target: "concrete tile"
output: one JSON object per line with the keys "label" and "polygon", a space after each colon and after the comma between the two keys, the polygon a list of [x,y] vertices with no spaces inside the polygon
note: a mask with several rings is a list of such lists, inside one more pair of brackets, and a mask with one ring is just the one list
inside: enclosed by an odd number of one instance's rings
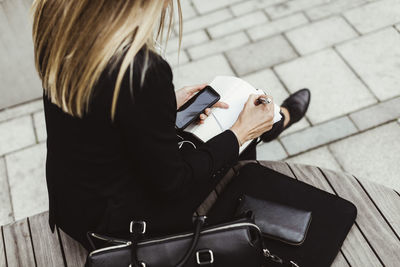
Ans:
{"label": "concrete tile", "polygon": [[294,1],[289,1],[282,3],[278,4],[265,8],[265,10],[270,17],[274,19],[292,14],[296,12],[300,11],[319,5],[326,3],[326,0],[298,0]]}
{"label": "concrete tile", "polygon": [[274,67],[277,73],[290,91],[293,92],[301,88],[309,88],[312,94],[310,106],[307,115],[313,125],[330,119],[341,116],[377,102],[376,100],[368,90],[343,61],[333,50],[329,49]]}
{"label": "concrete tile", "polygon": [[42,110],[43,110],[43,100],[39,99],[41,100],[37,100],[24,104],[9,108],[4,109],[0,111],[0,122],[1,122],[19,117],[32,113]]}
{"label": "concrete tile", "polygon": [[308,23],[307,19],[302,13],[298,13],[290,16],[275,20],[265,24],[250,28],[247,32],[252,40],[259,40],[269,36],[275,35]]}
{"label": "concrete tile", "polygon": [[[206,43],[210,40],[209,39],[205,31],[204,30],[200,30],[198,31],[184,34],[182,37],[181,46],[181,50],[185,49],[186,48],[191,47],[195,45],[198,45]],[[171,53],[177,51],[179,47],[179,37],[171,38],[168,42],[167,49],[167,53]]]}
{"label": "concrete tile", "polygon": [[326,4],[314,7],[306,11],[307,16],[312,20],[317,20],[336,14],[341,13],[348,10],[361,5],[365,3],[365,1],[363,0],[337,0],[335,1],[327,1]]}
{"label": "concrete tile", "polygon": [[172,68],[185,64],[189,62],[189,58],[187,54],[184,50],[182,50],[178,53],[177,51],[165,55],[165,60],[170,64]]}
{"label": "concrete tile", "polygon": [[206,56],[219,53],[238,47],[242,46],[250,42],[249,38],[248,38],[244,32],[240,32],[235,34],[230,35],[217,39],[207,42],[201,45],[198,45],[188,49],[189,56],[193,59],[197,59]]}
{"label": "concrete tile", "polygon": [[299,164],[303,164],[308,165],[320,167],[325,169],[329,169],[334,171],[338,171],[342,172],[342,170],[340,166],[326,146],[324,146],[319,148],[306,152],[294,157],[284,160],[287,162]]}
{"label": "concrete tile", "polygon": [[242,0],[217,0],[219,1],[211,0],[193,0],[193,3],[197,10],[202,14],[215,10],[228,6],[241,1]]}
{"label": "concrete tile", "polygon": [[260,11],[255,12],[241,16],[227,21],[214,26],[208,28],[208,31],[213,39],[235,32],[242,30],[264,23],[268,21],[268,19],[264,13]]}
{"label": "concrete tile", "polygon": [[299,153],[313,148],[336,140],[350,135],[356,133],[357,129],[348,117],[343,117],[317,125],[281,138],[281,141],[286,149],[290,155],[294,155]]}
{"label": "concrete tile", "polygon": [[399,63],[400,53],[400,34],[393,28],[389,28],[384,30],[365,36],[339,46],[338,45],[338,50],[365,82],[371,89],[376,96],[381,100],[385,100],[392,97],[400,95],[400,67]]}
{"label": "concrete tile", "polygon": [[227,55],[233,67],[240,76],[262,69],[270,67],[277,64],[294,58],[297,56],[295,52],[286,40],[281,36],[278,36],[257,42],[241,48],[232,50],[227,52]]}
{"label": "concrete tile", "polygon": [[352,29],[344,19],[340,17],[332,17],[318,22],[295,29],[286,33],[286,35],[291,43],[292,43],[298,52],[303,55],[308,53],[313,52],[356,37],[358,36],[356,32]]}
{"label": "concrete tile", "polygon": [[[191,1],[187,0],[182,0],[184,1],[180,1],[182,12],[182,16],[184,21],[185,21],[198,15],[194,8]],[[175,21],[177,21],[178,13],[177,7],[176,3],[174,3],[174,7]]]}
{"label": "concrete tile", "polygon": [[48,208],[48,200],[46,183],[45,178],[45,168],[46,146],[45,144],[40,144],[6,156],[6,161],[10,186],[11,195],[14,211],[15,221],[47,210]]}
{"label": "concrete tile", "polygon": [[282,146],[278,141],[274,140],[273,141],[266,143],[262,142],[258,144],[256,149],[257,151],[257,160],[273,160],[271,161],[281,160],[287,157],[287,154]]}
{"label": "concrete tile", "polygon": [[239,16],[248,13],[253,12],[260,9],[273,5],[285,2],[287,0],[259,0],[253,1],[255,0],[251,0],[249,1],[243,1],[230,7],[230,8],[235,16]]}
{"label": "concrete tile", "polygon": [[[183,27],[183,33],[187,33],[191,32],[211,26],[223,21],[230,19],[234,16],[230,13],[228,9],[223,9],[212,13],[207,14],[202,16],[198,16],[192,19],[185,21]],[[175,31],[178,32],[178,25],[175,26]]]}
{"label": "concrete tile", "polygon": [[[281,133],[280,137],[286,136],[295,132],[306,129],[310,127],[310,123],[304,118],[298,122],[294,124],[290,127]],[[307,113],[306,116],[307,118]]]}
{"label": "concrete tile", "polygon": [[33,127],[31,116],[27,116],[0,123],[0,156],[25,147],[33,144],[36,142]]}
{"label": "concrete tile", "polygon": [[211,82],[215,76],[220,75],[234,75],[234,74],[227,61],[224,56],[220,55],[216,55],[183,65],[173,69],[174,77],[175,91],[187,85],[192,85]]}
{"label": "concrete tile", "polygon": [[389,121],[394,120],[400,116],[400,97],[383,102],[365,109],[350,114],[350,117],[360,130],[364,130],[384,123]]}
{"label": "concrete tile", "polygon": [[395,27],[400,33],[400,24],[396,24],[398,25],[395,25]]}
{"label": "concrete tile", "polygon": [[0,225],[4,225],[12,222],[13,220],[13,214],[12,209],[11,198],[9,192],[9,187],[7,177],[7,171],[5,161],[3,157],[0,157],[0,201],[1,205],[0,214]]}
{"label": "concrete tile", "polygon": [[37,139],[38,137],[38,142],[41,142],[46,141],[47,137],[46,126],[45,120],[44,111],[40,111],[42,112],[38,112],[33,115],[34,124],[34,128],[36,133]]}
{"label": "concrete tile", "polygon": [[385,0],[368,4],[355,9],[350,10],[344,13],[344,15],[347,19],[358,31],[362,33],[366,33],[388,26],[393,25],[400,22],[400,0]]}
{"label": "concrete tile", "polygon": [[393,122],[345,139],[330,145],[331,150],[343,168],[357,177],[370,180],[390,187],[400,192],[400,181],[399,177],[400,169],[400,126],[395,122]]}

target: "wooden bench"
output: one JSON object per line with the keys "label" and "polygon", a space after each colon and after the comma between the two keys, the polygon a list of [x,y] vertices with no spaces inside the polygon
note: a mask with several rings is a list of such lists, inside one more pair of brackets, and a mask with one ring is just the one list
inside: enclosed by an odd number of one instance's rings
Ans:
{"label": "wooden bench", "polygon": [[[261,161],[260,164],[329,192],[340,196],[353,202],[358,207],[358,217],[332,266],[357,266],[364,267],[391,266],[396,267],[400,266],[400,195],[392,189],[364,180],[359,179],[346,173],[339,173],[311,166],[291,164],[290,163]],[[87,252],[77,243],[59,229],[53,235],[48,226],[48,213],[46,212],[1,227],[0,244],[0,267],[7,266],[11,267],[16,266],[28,267],[33,266],[66,266],[70,267],[77,266],[83,266]],[[216,190],[219,191],[238,170],[242,166],[248,162],[241,162],[230,170]],[[206,213],[212,202],[216,200],[218,194],[214,191],[198,210],[199,213]]]}

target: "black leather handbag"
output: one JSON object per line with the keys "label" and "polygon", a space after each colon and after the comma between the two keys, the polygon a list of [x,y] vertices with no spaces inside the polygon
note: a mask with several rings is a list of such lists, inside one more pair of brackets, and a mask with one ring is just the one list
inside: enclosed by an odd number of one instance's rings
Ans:
{"label": "black leather handbag", "polygon": [[208,227],[204,227],[205,216],[196,217],[195,224],[195,231],[190,233],[185,233],[153,239],[143,239],[142,237],[146,230],[146,226],[145,222],[131,222],[130,229],[131,235],[131,240],[116,239],[94,233],[88,233],[90,242],[93,246],[93,239],[107,242],[109,246],[94,250],[87,256],[86,267],[103,267],[107,266],[122,267],[171,267],[175,266],[184,267],[207,266],[252,267],[269,266],[269,262],[277,263],[281,266],[290,266],[294,267],[299,266],[293,262],[285,262],[278,257],[272,254],[264,247],[260,229],[251,218],[248,217],[237,219],[228,223]]}

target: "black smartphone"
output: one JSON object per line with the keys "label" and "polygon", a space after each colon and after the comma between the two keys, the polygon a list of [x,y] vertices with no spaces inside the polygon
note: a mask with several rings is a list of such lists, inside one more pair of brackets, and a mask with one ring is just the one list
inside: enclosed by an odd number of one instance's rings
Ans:
{"label": "black smartphone", "polygon": [[178,110],[176,120],[176,128],[180,130],[184,129],[195,120],[199,118],[200,114],[204,112],[205,109],[210,107],[220,100],[220,96],[211,86],[207,86],[199,92],[188,101]]}

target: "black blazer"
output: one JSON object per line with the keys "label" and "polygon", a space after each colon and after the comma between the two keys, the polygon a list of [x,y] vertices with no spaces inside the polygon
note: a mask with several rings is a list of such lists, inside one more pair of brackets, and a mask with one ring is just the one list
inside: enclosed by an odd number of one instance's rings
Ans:
{"label": "black blazer", "polygon": [[[143,86],[139,83],[141,75],[140,70],[143,63],[144,54],[141,50],[135,59],[132,78],[129,69],[125,75],[118,100],[116,116],[113,122],[110,118],[111,102],[118,69],[104,71],[95,88],[89,111],[83,118],[72,117],[50,102],[46,96],[43,96],[48,137],[47,142],[47,152],[46,173],[49,196],[50,215],[49,222],[53,231],[56,224],[73,237],[85,245],[85,234],[88,230],[112,233],[128,229],[129,221],[133,219],[147,220],[150,229],[153,233],[165,231],[179,230],[179,216],[186,216],[183,221],[187,222],[191,220],[190,216],[182,213],[185,206],[191,213],[222,176],[225,170],[232,166],[238,159],[238,142],[233,132],[227,130],[196,149],[182,151],[178,149],[178,141],[175,129],[176,103],[172,73],[169,64],[156,54],[150,53],[150,66],[146,74]],[[159,214],[176,213],[169,225]],[[129,89],[132,82],[134,90]]]}

